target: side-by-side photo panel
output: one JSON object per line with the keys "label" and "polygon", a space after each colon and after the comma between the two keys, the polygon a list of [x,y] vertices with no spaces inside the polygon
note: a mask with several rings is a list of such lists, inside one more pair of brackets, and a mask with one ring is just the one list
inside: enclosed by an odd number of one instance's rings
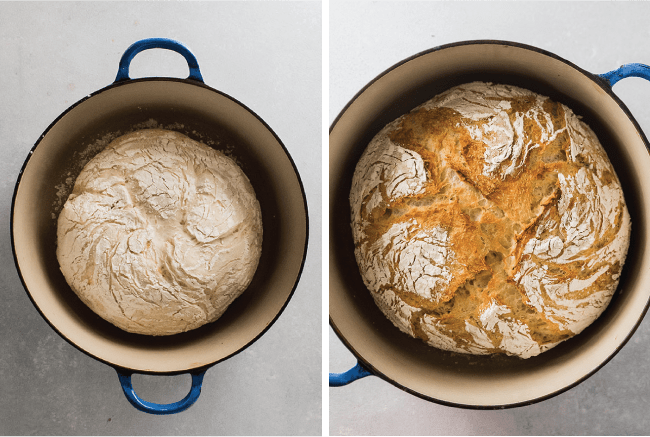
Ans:
{"label": "side-by-side photo panel", "polygon": [[321,250],[322,2],[232,2],[165,3],[141,2],[0,2],[0,63],[6,69],[0,80],[0,116],[2,231],[0,287],[4,304],[0,310],[2,394],[0,398],[0,433],[12,435],[322,435],[322,287]]}
{"label": "side-by-side photo panel", "polygon": [[645,102],[650,95],[650,62],[642,17],[650,11],[650,4],[593,3],[341,2],[330,2],[329,74],[330,80],[329,187],[329,427],[330,435],[500,435],[642,433],[650,424],[646,415],[648,378],[644,371],[650,328],[644,318],[650,302],[646,213],[650,212],[650,199],[644,193],[648,182],[650,113]]}

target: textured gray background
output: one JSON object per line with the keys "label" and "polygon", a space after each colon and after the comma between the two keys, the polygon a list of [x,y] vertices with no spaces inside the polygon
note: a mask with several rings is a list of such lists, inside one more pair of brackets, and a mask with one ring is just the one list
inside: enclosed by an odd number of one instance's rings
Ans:
{"label": "textured gray background", "polygon": [[[319,2],[232,2],[152,2],[0,3],[0,434],[71,434],[166,435],[170,434],[281,435],[320,435],[322,427],[321,214],[321,6]],[[174,416],[156,417],[135,410],[123,396],[114,370],[77,350],[58,336],[37,313],[22,287],[14,267],[9,238],[10,204],[16,178],[30,148],[51,122],[71,104],[114,81],[120,56],[130,44],[145,37],[169,37],[185,43],[198,59],[205,83],[240,100],[267,122],[286,145],[300,171],[309,200],[311,236],[307,260],[300,283],[284,313],[262,338],[238,355],[208,370],[200,399],[188,411]],[[163,50],[150,50],[137,55],[132,64],[131,77],[158,76],[186,77],[189,72],[182,56]],[[157,403],[180,400],[189,389],[190,375],[168,377],[135,375],[134,387],[143,398]]]}
{"label": "textured gray background", "polygon": [[[604,73],[630,61],[650,64],[650,3],[524,2],[358,2],[344,3],[333,0],[330,4],[329,72],[330,76],[330,122],[359,90],[377,75],[404,58],[438,45],[470,39],[501,39],[530,44],[551,51],[593,73]],[[567,435],[648,434],[650,428],[650,371],[650,321],[647,317],[630,341],[617,356],[596,374],[575,388],[550,400],[530,406],[501,411],[481,411],[457,409],[430,403],[408,394],[375,377],[368,377],[345,387],[329,389],[329,426],[331,435]],[[650,133],[650,83],[633,77],[615,85],[614,91],[623,100],[646,133]],[[336,372],[346,371],[356,361],[330,328],[329,343],[329,371]]]}

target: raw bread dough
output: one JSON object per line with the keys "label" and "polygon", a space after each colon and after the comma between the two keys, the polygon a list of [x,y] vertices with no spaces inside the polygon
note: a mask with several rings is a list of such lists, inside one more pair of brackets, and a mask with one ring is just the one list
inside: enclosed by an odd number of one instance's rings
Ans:
{"label": "raw bread dough", "polygon": [[58,240],[57,255],[61,270],[72,289],[94,312],[115,325],[129,332],[152,335],[170,335],[197,328],[220,317],[235,298],[247,288],[256,270],[261,253],[262,227],[260,207],[248,178],[231,158],[205,145],[176,132],[159,129],[144,129],[117,138],[84,167],[58,218]]}

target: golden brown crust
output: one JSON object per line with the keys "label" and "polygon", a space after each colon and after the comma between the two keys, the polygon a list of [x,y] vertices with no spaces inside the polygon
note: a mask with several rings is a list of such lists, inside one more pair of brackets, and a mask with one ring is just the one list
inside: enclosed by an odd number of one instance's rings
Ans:
{"label": "golden brown crust", "polygon": [[351,192],[352,220],[357,260],[365,282],[380,308],[400,329],[435,346],[467,353],[504,353],[526,357],[535,355],[578,333],[603,311],[616,287],[629,242],[630,221],[617,177],[595,135],[565,106],[520,88],[474,83],[449,90],[387,126],[374,138],[357,166]]}

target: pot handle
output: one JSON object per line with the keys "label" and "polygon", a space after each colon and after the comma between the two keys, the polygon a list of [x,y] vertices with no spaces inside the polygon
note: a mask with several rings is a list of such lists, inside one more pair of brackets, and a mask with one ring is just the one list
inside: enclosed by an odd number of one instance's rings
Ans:
{"label": "pot handle", "polygon": [[367,376],[373,375],[373,373],[368,370],[358,361],[356,365],[347,371],[342,373],[329,373],[329,387],[338,387],[346,385],[351,383],[357,380]]}
{"label": "pot handle", "polygon": [[147,49],[158,48],[166,49],[174,51],[182,55],[187,61],[189,69],[189,75],[187,79],[197,80],[195,81],[203,82],[196,57],[191,53],[189,49],[179,42],[171,39],[163,38],[147,38],[133,43],[124,53],[119,63],[118,71],[115,82],[130,80],[129,73],[130,64],[135,55]]}
{"label": "pot handle", "polygon": [[598,76],[606,81],[609,86],[611,87],[619,81],[628,77],[639,77],[650,81],[650,66],[638,63],[631,63],[623,65],[617,69],[611,71],[603,74],[599,74]]}
{"label": "pot handle", "polygon": [[128,401],[137,409],[144,412],[157,415],[163,415],[179,413],[189,408],[198,398],[200,394],[203,380],[206,370],[191,373],[192,379],[192,384],[189,393],[180,401],[168,404],[158,404],[145,401],[138,396],[133,389],[131,380],[132,372],[123,371],[116,369],[122,389]]}

